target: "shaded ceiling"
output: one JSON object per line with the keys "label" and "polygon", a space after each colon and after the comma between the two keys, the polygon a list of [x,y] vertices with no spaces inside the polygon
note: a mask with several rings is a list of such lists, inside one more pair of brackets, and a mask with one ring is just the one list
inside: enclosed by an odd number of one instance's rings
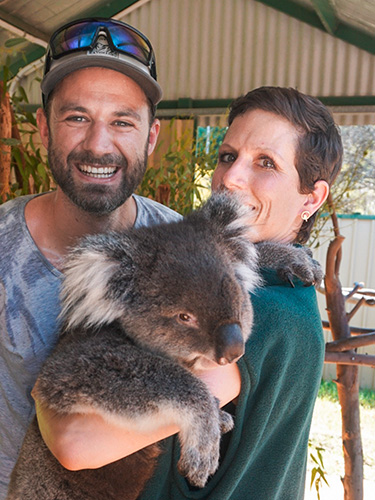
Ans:
{"label": "shaded ceiling", "polygon": [[222,114],[233,98],[259,85],[291,86],[318,97],[338,114],[339,123],[375,124],[375,0],[126,0],[64,0],[0,0],[0,58],[7,69],[17,77],[12,84],[14,90],[18,84],[27,90],[31,109],[40,106],[40,89],[38,81],[42,70],[42,60],[49,37],[56,28],[69,21],[84,17],[114,17],[130,23],[149,36],[156,50],[159,81],[164,91],[163,100],[158,107],[160,113],[177,114],[194,110],[194,114]]}
{"label": "shaded ceiling", "polygon": [[[138,8],[144,4],[156,0],[82,0],[78,2],[74,0],[21,0],[0,0],[0,43],[3,48],[0,54],[1,64],[5,63],[7,56],[10,69],[13,75],[21,68],[43,56],[48,39],[52,32],[61,25],[74,19],[93,16],[108,17],[120,16],[130,9]],[[369,0],[256,0],[302,21],[369,52],[375,55],[375,1]],[[16,43],[20,37],[25,38],[24,43]]]}

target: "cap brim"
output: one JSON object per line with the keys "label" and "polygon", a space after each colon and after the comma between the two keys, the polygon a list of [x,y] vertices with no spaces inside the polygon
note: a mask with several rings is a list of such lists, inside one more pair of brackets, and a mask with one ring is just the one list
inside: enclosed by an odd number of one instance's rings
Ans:
{"label": "cap brim", "polygon": [[83,53],[73,53],[65,56],[53,61],[50,71],[46,75],[43,79],[41,85],[41,90],[46,97],[64,77],[77,70],[89,67],[101,67],[111,69],[120,72],[134,80],[141,88],[154,105],[158,104],[162,97],[162,89],[155,79],[151,77],[146,66],[135,59],[121,54],[119,58],[106,54],[89,54],[85,52]]}

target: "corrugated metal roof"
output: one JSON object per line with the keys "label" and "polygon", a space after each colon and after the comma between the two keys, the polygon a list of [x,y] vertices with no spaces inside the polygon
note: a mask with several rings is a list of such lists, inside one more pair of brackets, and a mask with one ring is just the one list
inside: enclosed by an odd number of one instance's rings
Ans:
{"label": "corrugated metal roof", "polygon": [[[375,96],[375,56],[261,3],[247,0],[191,0],[187,2],[180,0],[156,0],[120,18],[148,33],[156,49],[159,78],[164,91],[164,100],[177,100],[185,96],[195,100],[218,99],[230,99],[260,85],[294,86],[307,93],[318,96]],[[374,122],[374,116],[370,113],[364,114],[361,109],[354,120],[358,123]]]}
{"label": "corrugated metal roof", "polygon": [[372,35],[374,34],[375,24],[375,17],[374,0],[322,0],[318,1],[306,0],[298,0],[296,1],[312,10],[317,9],[316,5],[325,4],[331,9],[338,22],[341,22],[349,24]]}
{"label": "corrugated metal roof", "polygon": [[[319,97],[336,98],[339,105],[337,117],[341,123],[375,123],[375,81],[374,77],[375,55],[307,23],[267,5],[273,1],[237,0],[143,0],[137,2],[116,2],[112,0],[111,5],[114,12],[121,5],[128,8],[119,12],[116,17],[133,25],[145,33],[151,40],[156,51],[159,79],[164,91],[164,101],[160,107],[181,107],[180,99],[189,98],[193,107],[221,107],[228,101],[252,88],[262,85],[276,85],[297,87],[302,91]],[[102,7],[103,2],[86,0],[79,2],[66,1],[66,10],[61,9],[61,2],[43,0],[23,2],[19,0],[6,0],[0,3],[0,17],[5,10],[9,19],[20,15],[22,8],[28,13],[28,22],[34,26],[36,32],[45,37],[57,26],[70,19]],[[357,12],[356,25],[362,25],[365,18],[367,29],[375,22],[375,2],[366,2],[363,12],[358,6],[356,1],[336,0],[335,5],[339,5],[340,21],[350,16],[356,6],[361,11],[361,15]],[[284,7],[299,4],[305,9],[314,7],[310,0],[280,2]],[[40,102],[39,91],[34,91],[31,101]],[[359,106],[353,98],[359,96],[363,98]],[[351,117],[345,105],[351,106]]]}

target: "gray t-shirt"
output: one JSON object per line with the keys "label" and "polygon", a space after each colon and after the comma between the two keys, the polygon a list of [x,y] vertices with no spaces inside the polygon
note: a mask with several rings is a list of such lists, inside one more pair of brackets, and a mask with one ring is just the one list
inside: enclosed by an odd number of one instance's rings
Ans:
{"label": "gray t-shirt", "polygon": [[[13,468],[28,425],[34,413],[34,405],[30,393],[42,365],[57,341],[58,327],[57,319],[60,311],[59,294],[62,275],[41,253],[32,238],[26,225],[24,213],[26,204],[33,196],[26,196],[15,199],[0,206],[0,500],[5,499],[10,474]],[[148,199],[134,195],[137,207],[135,227],[151,225],[175,220],[182,217],[165,206]]]}

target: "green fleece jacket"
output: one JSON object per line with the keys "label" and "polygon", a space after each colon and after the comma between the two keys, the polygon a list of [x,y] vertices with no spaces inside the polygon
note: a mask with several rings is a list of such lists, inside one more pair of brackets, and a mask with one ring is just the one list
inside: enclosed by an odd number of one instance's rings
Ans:
{"label": "green fleece jacket", "polygon": [[235,413],[235,427],[230,436],[229,443],[219,469],[202,490],[193,490],[177,471],[176,466],[179,456],[178,438],[173,437],[163,442],[165,452],[161,457],[155,474],[141,496],[141,500],[172,500],[195,499],[220,500],[302,500],[304,495],[308,439],[314,404],[321,378],[324,356],[324,341],[314,287],[304,287],[301,282],[295,280],[295,288],[279,280],[275,272],[266,269],[263,273],[264,285],[251,296],[255,315],[253,331],[247,343],[245,354],[239,363],[242,381],[241,393]]}

